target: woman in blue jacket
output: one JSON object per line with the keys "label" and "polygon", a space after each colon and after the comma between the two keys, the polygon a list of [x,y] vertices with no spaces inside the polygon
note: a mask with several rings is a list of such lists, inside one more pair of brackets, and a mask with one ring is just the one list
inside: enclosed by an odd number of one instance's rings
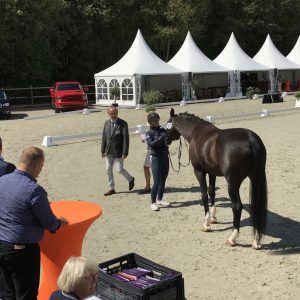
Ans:
{"label": "woman in blue jacket", "polygon": [[150,126],[150,130],[146,134],[146,140],[148,145],[150,149],[150,153],[151,167],[153,179],[153,183],[151,191],[151,209],[154,211],[158,211],[160,206],[165,207],[171,205],[163,199],[164,192],[166,179],[168,175],[169,169],[169,152],[167,144],[167,134],[165,129],[159,125],[160,116],[156,112],[152,112],[147,115],[147,120]]}

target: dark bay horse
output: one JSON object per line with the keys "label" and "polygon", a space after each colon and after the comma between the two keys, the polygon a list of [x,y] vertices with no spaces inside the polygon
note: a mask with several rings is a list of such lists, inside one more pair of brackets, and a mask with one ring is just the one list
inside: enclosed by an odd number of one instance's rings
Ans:
{"label": "dark bay horse", "polygon": [[[267,213],[267,183],[265,171],[266,159],[266,150],[262,141],[258,135],[249,129],[238,128],[228,129],[220,129],[209,122],[202,119],[192,114],[186,113],[175,114],[173,107],[170,112],[170,119],[167,125],[169,143],[180,138],[180,134],[186,139],[189,144],[189,157],[194,169],[194,173],[198,180],[201,188],[201,195],[205,212],[205,221],[203,227],[203,231],[211,231],[211,223],[216,223],[215,194],[215,188],[216,176],[224,176],[228,185],[228,192],[232,203],[233,219],[233,230],[226,243],[231,246],[235,245],[239,234],[241,214],[243,206],[240,197],[239,190],[244,178],[249,177],[250,181],[250,213],[253,227],[254,239],[252,246],[255,249],[261,249],[261,239],[266,227]],[[209,210],[208,199],[208,194],[211,201],[211,211]],[[207,187],[206,174],[209,176],[209,187]]]}

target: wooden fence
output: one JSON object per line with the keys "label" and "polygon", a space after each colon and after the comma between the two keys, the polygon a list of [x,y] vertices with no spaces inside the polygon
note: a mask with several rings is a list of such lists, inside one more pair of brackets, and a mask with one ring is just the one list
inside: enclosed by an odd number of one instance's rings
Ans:
{"label": "wooden fence", "polygon": [[[54,87],[35,87],[31,86],[26,88],[3,88],[10,100],[12,106],[51,106],[50,88]],[[89,89],[87,93],[88,97],[89,104],[95,104],[95,85],[81,85]]]}

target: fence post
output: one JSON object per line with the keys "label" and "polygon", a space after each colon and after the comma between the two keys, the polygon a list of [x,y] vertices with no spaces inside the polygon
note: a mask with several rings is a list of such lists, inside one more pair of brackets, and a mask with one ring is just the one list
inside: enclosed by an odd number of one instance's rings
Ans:
{"label": "fence post", "polygon": [[34,104],[34,100],[33,93],[32,84],[30,87],[30,92],[31,104],[33,105]]}

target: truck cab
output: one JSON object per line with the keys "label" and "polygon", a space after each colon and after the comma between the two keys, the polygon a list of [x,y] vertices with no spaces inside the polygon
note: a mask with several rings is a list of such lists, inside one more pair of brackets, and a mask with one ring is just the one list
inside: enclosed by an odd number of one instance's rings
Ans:
{"label": "truck cab", "polygon": [[86,93],[87,89],[83,89],[80,83],[75,81],[70,82],[57,82],[54,84],[54,88],[51,88],[50,91],[52,103],[52,107],[56,113],[60,112],[65,109],[83,109],[88,107],[88,98]]}

